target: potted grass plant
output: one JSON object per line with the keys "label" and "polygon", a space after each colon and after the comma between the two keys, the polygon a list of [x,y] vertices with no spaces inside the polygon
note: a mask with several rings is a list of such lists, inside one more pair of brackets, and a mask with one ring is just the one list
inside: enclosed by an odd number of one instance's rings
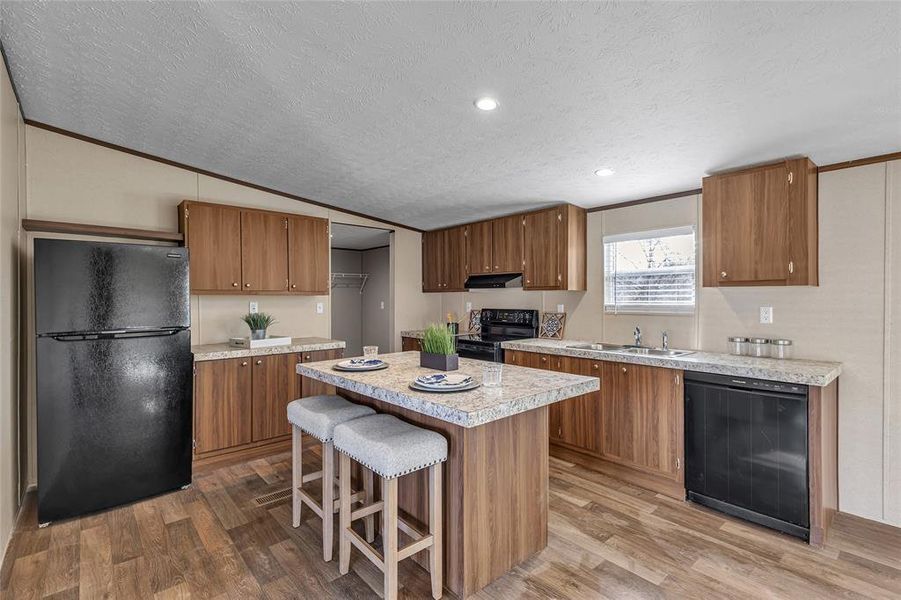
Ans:
{"label": "potted grass plant", "polygon": [[267,330],[272,324],[276,322],[272,316],[266,313],[247,313],[241,319],[247,324],[251,331],[251,340],[257,340],[266,339],[267,334]]}
{"label": "potted grass plant", "polygon": [[455,350],[455,339],[451,331],[445,325],[433,324],[428,326],[424,333],[421,346],[420,363],[422,367],[445,371],[457,370],[459,366],[458,356]]}

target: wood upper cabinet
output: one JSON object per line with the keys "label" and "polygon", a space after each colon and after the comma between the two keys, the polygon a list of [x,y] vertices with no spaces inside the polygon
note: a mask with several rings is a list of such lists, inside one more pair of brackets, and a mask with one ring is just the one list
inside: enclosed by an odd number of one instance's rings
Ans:
{"label": "wood upper cabinet", "polygon": [[288,273],[289,291],[295,293],[324,295],[329,293],[330,283],[329,261],[330,257],[329,226],[327,219],[299,216],[292,216],[287,218],[288,226]]}
{"label": "wood upper cabinet", "polygon": [[196,373],[194,377],[194,427],[195,453],[202,453],[220,450],[252,442],[251,418],[252,410],[252,376],[250,358],[196,362]]}
{"label": "wood upper cabinet", "polygon": [[496,273],[519,273],[523,271],[523,256],[524,224],[522,215],[513,215],[492,220],[492,271]]}
{"label": "wood upper cabinet", "polygon": [[259,211],[241,211],[242,268],[243,278],[243,290],[248,291],[288,291],[288,220],[284,215]]}
{"label": "wood upper cabinet", "polygon": [[683,454],[683,434],[682,371],[641,365],[608,362],[603,365],[601,404],[601,419],[603,434],[600,445],[601,457],[647,472],[682,482],[684,471],[681,458]]}
{"label": "wood upper cabinet", "polygon": [[586,259],[586,214],[584,210],[571,205],[565,205],[558,207],[524,215],[523,236],[523,287],[527,289],[548,289],[582,291],[586,289],[587,282]]}
{"label": "wood upper cabinet", "polygon": [[483,221],[481,222],[473,223],[467,226],[468,265],[470,274],[489,274],[493,272],[493,221]]}
{"label": "wood upper cabinet", "polygon": [[294,362],[292,354],[280,354],[278,355],[258,356],[249,358],[252,364],[252,441],[259,441],[288,434],[291,430],[287,417],[287,406],[295,397],[295,377],[291,371]]}
{"label": "wood upper cabinet", "polygon": [[703,178],[703,283],[704,287],[755,285],[817,285],[817,181],[816,166],[808,159],[802,158]]}
{"label": "wood upper cabinet", "polygon": [[464,291],[467,277],[467,260],[466,227],[460,226],[445,230],[443,260],[442,266],[444,283],[443,291]]}
{"label": "wood upper cabinet", "polygon": [[230,294],[251,293],[276,294],[302,293],[307,294],[329,294],[329,261],[330,249],[327,219],[185,200],[179,206],[180,231],[185,235],[185,244],[190,250],[191,293]]}
{"label": "wood upper cabinet", "polygon": [[192,291],[237,292],[241,286],[242,279],[241,250],[241,213],[240,209],[219,205],[184,201],[179,206],[179,216],[180,230],[185,236],[185,245],[190,249],[190,274]]}
{"label": "wood upper cabinet", "polygon": [[422,286],[423,292],[443,292],[444,258],[444,248],[445,232],[441,230],[423,232],[422,237]]}

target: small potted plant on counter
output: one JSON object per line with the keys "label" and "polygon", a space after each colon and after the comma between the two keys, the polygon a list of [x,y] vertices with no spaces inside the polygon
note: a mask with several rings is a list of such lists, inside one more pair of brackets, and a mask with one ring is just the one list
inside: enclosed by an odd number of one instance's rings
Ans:
{"label": "small potted plant on counter", "polygon": [[276,322],[272,316],[266,313],[247,313],[241,319],[247,324],[251,331],[251,340],[258,340],[266,339],[267,334],[267,330],[272,324]]}
{"label": "small potted plant on counter", "polygon": [[445,325],[432,324],[425,330],[421,346],[420,363],[422,367],[445,371],[457,370],[459,366],[458,357],[455,351],[455,338]]}

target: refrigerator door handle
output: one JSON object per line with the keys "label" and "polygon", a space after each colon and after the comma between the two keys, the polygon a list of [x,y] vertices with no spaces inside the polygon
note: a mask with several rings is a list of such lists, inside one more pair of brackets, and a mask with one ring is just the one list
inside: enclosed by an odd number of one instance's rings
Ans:
{"label": "refrigerator door handle", "polygon": [[127,339],[157,337],[166,337],[174,335],[184,330],[179,328],[172,329],[141,331],[115,330],[81,334],[63,334],[50,336],[53,340],[65,342],[94,340],[113,339]]}

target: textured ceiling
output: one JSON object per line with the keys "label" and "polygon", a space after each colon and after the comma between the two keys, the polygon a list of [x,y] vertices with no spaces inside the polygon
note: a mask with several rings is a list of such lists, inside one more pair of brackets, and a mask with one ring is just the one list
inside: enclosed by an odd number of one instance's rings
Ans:
{"label": "textured ceiling", "polygon": [[[593,206],[698,187],[706,172],[803,153],[822,164],[900,150],[901,134],[901,3],[679,3],[190,3],[1,2],[1,36],[26,117],[151,154],[331,204],[426,229],[563,201]],[[471,102],[482,94],[495,95],[502,104],[493,114],[476,111]],[[592,174],[600,165],[616,169],[616,176],[600,179]]]}
{"label": "textured ceiling", "polygon": [[353,250],[365,250],[388,245],[390,238],[390,230],[336,223],[332,223],[330,231],[331,235],[331,246],[337,248]]}

